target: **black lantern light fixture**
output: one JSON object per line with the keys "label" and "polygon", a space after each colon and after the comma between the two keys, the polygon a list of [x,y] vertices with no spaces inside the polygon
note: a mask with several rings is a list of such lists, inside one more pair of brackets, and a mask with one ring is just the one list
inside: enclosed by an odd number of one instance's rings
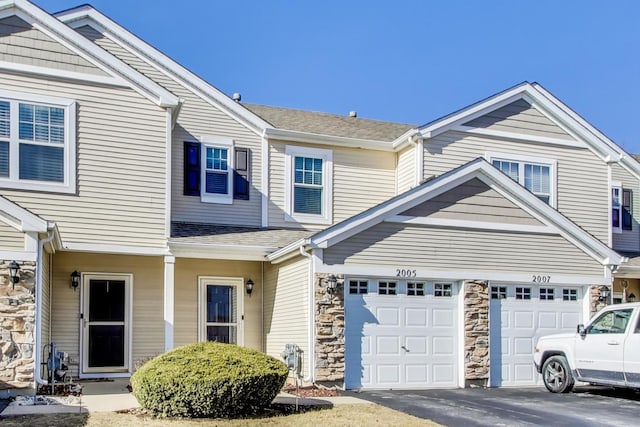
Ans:
{"label": "black lantern light fixture", "polygon": [[636,298],[636,295],[634,293],[630,293],[627,297],[627,301],[630,302],[635,302]]}
{"label": "black lantern light fixture", "polygon": [[603,302],[608,300],[610,295],[610,291],[609,288],[604,288],[600,290],[599,301]]}
{"label": "black lantern light fixture", "polygon": [[245,285],[246,292],[249,296],[250,297],[252,293],[254,285],[254,284],[253,280],[249,278],[246,282]]}
{"label": "black lantern light fixture", "polygon": [[332,295],[336,292],[337,288],[337,279],[335,275],[331,274],[326,279],[327,286],[326,290],[327,294]]}
{"label": "black lantern light fixture", "polygon": [[15,288],[15,284],[19,283],[20,279],[18,275],[19,269],[20,271],[20,265],[14,260],[8,265],[9,273],[9,278],[12,285],[12,288]]}
{"label": "black lantern light fixture", "polygon": [[70,278],[70,284],[74,291],[78,288],[80,281],[80,273],[76,270],[75,270],[71,273]]}

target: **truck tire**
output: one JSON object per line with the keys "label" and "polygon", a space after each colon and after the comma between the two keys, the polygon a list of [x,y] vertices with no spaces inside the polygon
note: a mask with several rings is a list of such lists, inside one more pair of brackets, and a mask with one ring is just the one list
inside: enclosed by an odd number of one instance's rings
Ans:
{"label": "truck tire", "polygon": [[565,357],[561,355],[556,355],[548,358],[544,363],[542,369],[542,376],[545,387],[552,393],[567,393],[572,390],[575,382],[567,361]]}

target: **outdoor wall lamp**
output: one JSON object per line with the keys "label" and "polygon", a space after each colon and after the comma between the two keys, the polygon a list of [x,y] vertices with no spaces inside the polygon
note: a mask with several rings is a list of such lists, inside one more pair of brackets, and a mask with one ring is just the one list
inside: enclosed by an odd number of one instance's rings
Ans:
{"label": "outdoor wall lamp", "polygon": [[326,291],[328,295],[332,295],[336,292],[337,288],[337,279],[335,275],[331,274],[326,279],[327,286]]}
{"label": "outdoor wall lamp", "polygon": [[610,290],[607,288],[600,290],[600,292],[599,301],[603,302],[608,300],[610,295]]}
{"label": "outdoor wall lamp", "polygon": [[18,273],[20,269],[20,265],[14,260],[8,265],[10,282],[11,282],[13,290],[14,288],[15,290],[15,284],[19,283],[20,279],[18,275]]}
{"label": "outdoor wall lamp", "polygon": [[630,302],[634,302],[636,299],[636,297],[634,293],[631,293],[627,296],[627,300]]}
{"label": "outdoor wall lamp", "polygon": [[71,273],[70,277],[71,281],[70,284],[74,291],[78,288],[80,281],[80,273],[76,270],[75,270]]}
{"label": "outdoor wall lamp", "polygon": [[246,292],[249,296],[250,297],[252,293],[254,285],[254,284],[253,280],[249,278],[246,283],[245,286]]}

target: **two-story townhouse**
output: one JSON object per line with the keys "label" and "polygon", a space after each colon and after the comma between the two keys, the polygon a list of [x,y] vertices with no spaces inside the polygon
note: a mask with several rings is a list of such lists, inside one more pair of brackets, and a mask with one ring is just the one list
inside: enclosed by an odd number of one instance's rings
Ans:
{"label": "two-story townhouse", "polygon": [[[539,335],[573,329],[603,300],[601,290],[626,284],[625,299],[637,288],[632,262],[610,248],[637,252],[637,224],[633,224],[640,164],[537,84],[523,83],[427,125],[415,126],[241,103],[233,100],[88,5],[51,15],[25,0],[0,0],[0,259],[5,281],[0,287],[0,381],[7,387],[27,387],[46,382],[46,343],[54,342],[69,354],[70,374],[82,378],[129,376],[140,362],[171,348],[199,340],[215,340],[249,346],[278,357],[289,342],[300,347],[301,375],[308,382],[333,383],[347,388],[461,386],[474,382],[495,386],[537,383],[530,356]],[[10,261],[21,266],[13,284]]]}

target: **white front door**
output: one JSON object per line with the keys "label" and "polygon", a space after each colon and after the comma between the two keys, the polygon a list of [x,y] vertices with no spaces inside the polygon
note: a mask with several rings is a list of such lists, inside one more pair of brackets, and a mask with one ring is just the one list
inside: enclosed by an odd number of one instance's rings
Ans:
{"label": "white front door", "polygon": [[564,332],[574,332],[582,317],[582,289],[574,287],[491,284],[490,292],[490,386],[520,386],[541,384],[541,377],[536,371],[533,362],[533,353],[536,342],[540,336]]}
{"label": "white front door", "polygon": [[131,317],[130,308],[131,276],[114,274],[82,274],[82,311],[81,315],[82,351],[82,369],[81,376],[85,377],[105,374],[126,373],[130,372],[130,321]]}
{"label": "white front door", "polygon": [[243,345],[243,321],[244,317],[243,304],[243,296],[244,280],[240,278],[210,277],[201,277],[199,281],[199,337],[200,341],[214,341],[232,344]]}
{"label": "white front door", "polygon": [[347,389],[372,388],[402,388],[457,387],[457,301],[458,285],[451,283],[433,283],[424,281],[362,280],[346,280],[345,299],[345,357],[346,363],[345,384]]}

